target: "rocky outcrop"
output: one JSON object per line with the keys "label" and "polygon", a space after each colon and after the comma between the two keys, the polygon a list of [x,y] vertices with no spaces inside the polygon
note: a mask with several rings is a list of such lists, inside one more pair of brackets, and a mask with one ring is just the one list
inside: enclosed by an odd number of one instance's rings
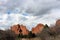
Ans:
{"label": "rocky outcrop", "polygon": [[[29,34],[29,30],[25,27],[27,26],[16,24],[18,25],[13,25],[11,28],[11,30],[15,32],[16,34],[20,34],[27,35]],[[43,30],[44,26],[43,24],[39,24],[34,28],[32,28],[31,32],[32,30],[32,33],[36,34],[41,32]]]}
{"label": "rocky outcrop", "polygon": [[60,29],[60,19],[58,19],[55,24],[56,25],[52,27],[52,30],[55,30],[53,31],[58,30]]}
{"label": "rocky outcrop", "polygon": [[56,22],[56,26],[60,26],[60,20],[59,18]]}
{"label": "rocky outcrop", "polygon": [[44,26],[43,24],[39,24],[34,28],[32,28],[32,33],[37,34],[41,32],[43,30]]}
{"label": "rocky outcrop", "polygon": [[29,31],[27,30],[26,26],[17,24],[18,25],[13,25],[11,28],[12,32],[13,31],[17,34],[19,34],[28,35]]}
{"label": "rocky outcrop", "polygon": [[58,34],[60,33],[60,19],[58,19],[55,24],[54,26],[50,27],[50,29],[51,33]]}

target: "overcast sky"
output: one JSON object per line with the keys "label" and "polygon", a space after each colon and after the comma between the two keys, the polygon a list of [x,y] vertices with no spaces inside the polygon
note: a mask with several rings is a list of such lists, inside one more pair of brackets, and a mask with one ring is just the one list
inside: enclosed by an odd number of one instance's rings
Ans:
{"label": "overcast sky", "polygon": [[18,24],[21,24],[26,25],[28,29],[30,29],[40,23],[45,24],[49,24],[47,25],[54,24],[56,20],[60,18],[60,0],[0,0],[0,29],[4,29],[3,30],[8,28],[12,25],[20,23]]}

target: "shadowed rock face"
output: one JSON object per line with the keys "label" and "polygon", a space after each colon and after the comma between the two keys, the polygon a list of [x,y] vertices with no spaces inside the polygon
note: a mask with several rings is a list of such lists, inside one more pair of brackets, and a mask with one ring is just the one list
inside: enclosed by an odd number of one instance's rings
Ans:
{"label": "shadowed rock face", "polygon": [[43,30],[44,26],[43,24],[39,24],[34,28],[32,28],[32,33],[37,34],[41,32]]}
{"label": "shadowed rock face", "polygon": [[27,30],[26,26],[17,24],[18,25],[13,25],[11,28],[11,30],[15,32],[16,34],[20,34],[20,33],[24,35],[28,35],[29,31]]}

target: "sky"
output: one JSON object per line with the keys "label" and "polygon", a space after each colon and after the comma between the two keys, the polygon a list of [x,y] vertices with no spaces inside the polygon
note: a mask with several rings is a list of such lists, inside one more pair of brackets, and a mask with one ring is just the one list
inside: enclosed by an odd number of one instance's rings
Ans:
{"label": "sky", "polygon": [[58,18],[59,20],[60,16],[60,0],[0,0],[0,29],[4,30],[10,28],[10,26],[14,25],[15,24],[21,24],[26,25],[27,29],[31,30],[31,28],[36,26],[36,25],[40,23],[44,24],[48,24],[50,27],[50,25],[55,23]]}

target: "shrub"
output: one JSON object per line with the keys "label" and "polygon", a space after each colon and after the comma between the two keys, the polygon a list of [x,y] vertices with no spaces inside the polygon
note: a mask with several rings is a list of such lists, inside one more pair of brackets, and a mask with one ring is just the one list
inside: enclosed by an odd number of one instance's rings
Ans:
{"label": "shrub", "polygon": [[36,35],[30,31],[28,35],[28,38],[32,38],[36,37]]}
{"label": "shrub", "polygon": [[19,38],[23,38],[23,34],[19,34],[18,37]]}
{"label": "shrub", "polygon": [[1,33],[0,38],[0,40],[16,40],[16,34],[10,30],[4,30],[6,31],[0,30],[0,35]]}

